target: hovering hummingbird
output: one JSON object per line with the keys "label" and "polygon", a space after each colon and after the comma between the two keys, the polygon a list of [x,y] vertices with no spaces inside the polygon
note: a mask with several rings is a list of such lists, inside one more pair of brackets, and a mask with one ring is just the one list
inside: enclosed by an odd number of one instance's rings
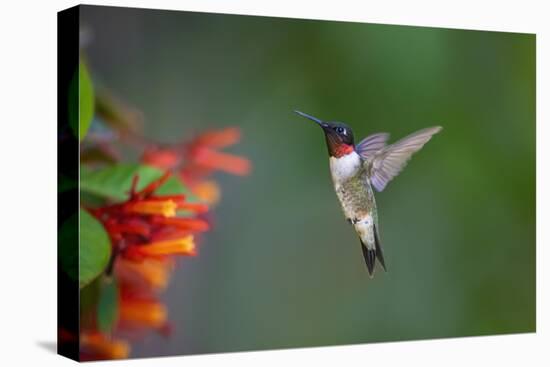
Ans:
{"label": "hovering hummingbird", "polygon": [[437,126],[424,129],[411,134],[391,145],[385,145],[390,135],[386,133],[378,133],[370,135],[355,146],[353,133],[350,127],[341,122],[326,122],[299,111],[294,112],[315,122],[323,129],[330,158],[329,162],[332,179],[337,196],[341,204],[345,217],[359,235],[362,250],[369,276],[373,277],[376,258],[386,271],[380,240],[378,228],[378,218],[376,204],[372,186],[379,192],[383,191],[386,186],[404,167],[412,155],[423,147],[441,128]]}

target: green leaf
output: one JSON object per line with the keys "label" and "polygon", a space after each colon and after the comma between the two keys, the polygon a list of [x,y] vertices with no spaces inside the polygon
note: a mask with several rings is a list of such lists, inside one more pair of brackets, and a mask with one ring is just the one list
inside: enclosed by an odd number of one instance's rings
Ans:
{"label": "green leaf", "polygon": [[83,207],[95,208],[108,204],[105,198],[100,196],[95,195],[88,192],[80,191],[80,202]]}
{"label": "green leaf", "polygon": [[80,208],[80,236],[79,259],[79,281],[80,287],[83,287],[103,272],[108,264],[111,254],[111,244],[107,233],[102,224],[86,211]]}
{"label": "green leaf", "polygon": [[[139,175],[137,190],[141,190],[154,181],[160,178],[164,174],[161,170],[148,166],[133,164],[121,164],[93,171],[81,166],[80,177],[80,185],[81,191],[90,193],[99,196],[120,201],[127,199],[134,175]],[[182,194],[186,195],[186,200],[190,202],[195,202],[199,200],[176,178],[172,176],[155,192],[161,195],[173,195]]]}
{"label": "green leaf", "polygon": [[68,103],[69,109],[69,124],[77,137],[81,140],[85,137],[92,121],[94,110],[94,105],[95,101],[93,84],[87,67],[85,63],[81,61],[79,64],[78,69],[71,80],[69,87],[69,99]]}
{"label": "green leaf", "polygon": [[119,296],[118,287],[115,278],[109,278],[103,277],[102,282],[97,311],[97,323],[99,331],[103,333],[110,334],[114,327],[115,327],[118,320],[119,310]]}

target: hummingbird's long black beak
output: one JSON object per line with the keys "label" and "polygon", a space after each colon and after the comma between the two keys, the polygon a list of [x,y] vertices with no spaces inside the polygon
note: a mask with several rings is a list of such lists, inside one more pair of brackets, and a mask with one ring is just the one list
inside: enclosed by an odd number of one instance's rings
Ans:
{"label": "hummingbird's long black beak", "polygon": [[297,110],[294,111],[294,112],[301,116],[311,120],[315,122],[322,127],[326,127],[326,123],[325,123],[321,120],[312,116]]}

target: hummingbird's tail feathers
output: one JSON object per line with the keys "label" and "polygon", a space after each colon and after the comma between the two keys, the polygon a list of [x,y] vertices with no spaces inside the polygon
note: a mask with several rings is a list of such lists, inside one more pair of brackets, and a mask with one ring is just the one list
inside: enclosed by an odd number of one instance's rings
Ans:
{"label": "hummingbird's tail feathers", "polygon": [[374,270],[377,258],[384,271],[387,271],[379,238],[376,226],[374,228],[375,244],[375,248],[373,249],[368,248],[360,239],[363,254],[369,275],[372,278],[374,274]]}
{"label": "hummingbird's tail feathers", "polygon": [[374,271],[376,260],[377,258],[385,272],[386,270],[383,257],[381,250],[381,248],[377,245],[375,249],[370,249],[361,241],[361,246],[363,254],[369,275],[372,278],[374,275]]}
{"label": "hummingbird's tail feathers", "polygon": [[378,232],[376,225],[374,227],[375,245],[376,255],[383,269],[387,272],[387,270],[385,264],[382,250],[379,237]]}
{"label": "hummingbird's tail feathers", "polygon": [[376,257],[376,250],[374,249],[368,249],[361,241],[361,246],[369,275],[372,278],[374,274],[374,269]]}

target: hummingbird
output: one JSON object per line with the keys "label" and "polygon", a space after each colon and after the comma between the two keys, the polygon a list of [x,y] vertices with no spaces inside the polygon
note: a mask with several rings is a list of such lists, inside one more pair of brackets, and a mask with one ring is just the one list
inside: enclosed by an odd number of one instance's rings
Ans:
{"label": "hummingbird", "polygon": [[353,131],[349,126],[342,122],[324,121],[300,111],[294,111],[299,115],[311,120],[321,127],[324,133],[329,156],[329,166],[335,191],[347,220],[353,226],[359,237],[362,251],[369,277],[373,278],[376,259],[386,272],[379,232],[377,208],[373,188],[381,193],[390,181],[399,174],[414,153],[420,150],[431,138],[443,128],[437,126],[423,129],[413,133],[388,146],[389,133],[376,133],[368,136],[355,145]]}

